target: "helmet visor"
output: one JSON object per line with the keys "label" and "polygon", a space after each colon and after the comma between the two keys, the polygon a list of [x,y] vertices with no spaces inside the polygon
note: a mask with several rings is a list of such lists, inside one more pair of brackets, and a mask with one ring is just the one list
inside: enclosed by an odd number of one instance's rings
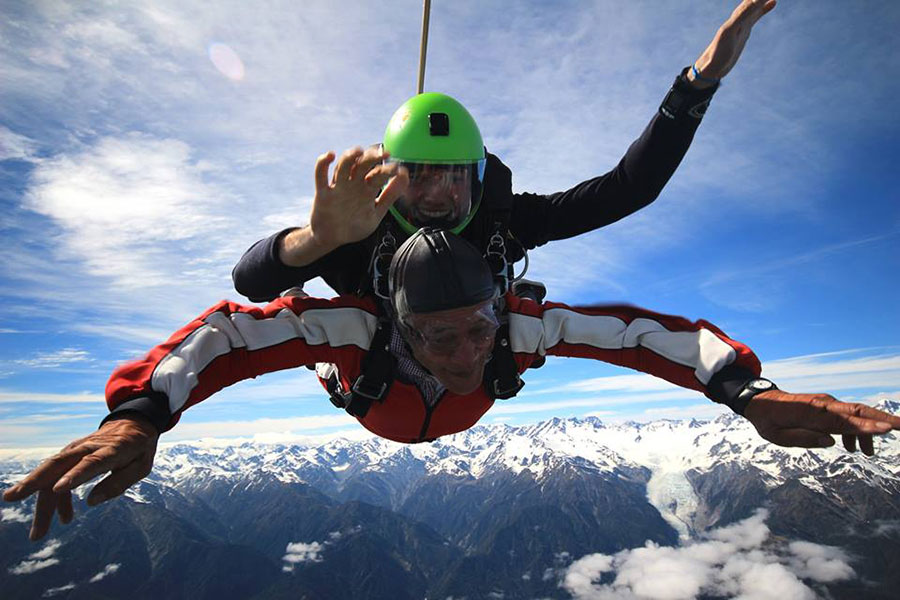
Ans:
{"label": "helmet visor", "polygon": [[410,181],[409,186],[403,196],[397,199],[393,207],[397,213],[415,228],[430,227],[445,229],[452,229],[463,223],[481,198],[485,160],[462,164],[431,164],[403,161],[395,161],[408,170]]}

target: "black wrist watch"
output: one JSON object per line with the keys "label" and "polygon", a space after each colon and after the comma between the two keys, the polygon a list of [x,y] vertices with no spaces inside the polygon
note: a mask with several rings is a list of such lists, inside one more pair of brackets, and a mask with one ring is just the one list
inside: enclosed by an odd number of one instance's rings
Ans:
{"label": "black wrist watch", "polygon": [[686,67],[676,79],[659,108],[659,112],[666,118],[674,120],[686,115],[696,120],[701,120],[707,109],[718,84],[704,89],[695,89],[685,78],[687,71],[690,67]]}
{"label": "black wrist watch", "polygon": [[736,403],[740,408],[740,412],[742,415],[749,401],[758,394],[766,391],[778,389],[776,385],[770,380],[763,378],[756,378],[748,381],[742,388],[736,398]]}

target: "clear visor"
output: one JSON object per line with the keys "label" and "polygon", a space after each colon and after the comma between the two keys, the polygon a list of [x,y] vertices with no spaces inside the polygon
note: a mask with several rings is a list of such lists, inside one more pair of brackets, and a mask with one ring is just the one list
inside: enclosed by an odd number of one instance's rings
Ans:
{"label": "clear visor", "polygon": [[429,352],[440,355],[450,355],[467,341],[478,347],[485,347],[493,344],[496,332],[500,325],[491,303],[486,303],[471,315],[461,318],[457,314],[444,316],[420,314],[406,320],[404,324],[412,339],[412,343],[421,345]]}
{"label": "clear visor", "polygon": [[410,183],[406,193],[395,202],[394,207],[397,212],[412,225],[417,228],[426,226],[445,229],[451,229],[463,223],[481,197],[485,160],[473,163],[463,164],[429,164],[401,161],[395,161],[409,171]]}

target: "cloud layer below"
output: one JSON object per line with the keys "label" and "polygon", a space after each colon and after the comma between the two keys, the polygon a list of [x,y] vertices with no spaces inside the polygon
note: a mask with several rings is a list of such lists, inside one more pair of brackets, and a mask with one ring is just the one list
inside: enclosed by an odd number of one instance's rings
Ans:
{"label": "cloud layer below", "polygon": [[765,510],[760,510],[748,519],[710,532],[704,540],[678,547],[661,547],[649,542],[645,547],[623,551],[614,555],[596,554],[583,557],[574,562],[566,571],[562,584],[577,600],[691,600],[703,595],[719,596],[749,600],[813,600],[817,599],[816,585],[848,580],[856,576],[847,555],[838,548],[799,541],[782,544],[773,541],[765,521],[768,515]]}

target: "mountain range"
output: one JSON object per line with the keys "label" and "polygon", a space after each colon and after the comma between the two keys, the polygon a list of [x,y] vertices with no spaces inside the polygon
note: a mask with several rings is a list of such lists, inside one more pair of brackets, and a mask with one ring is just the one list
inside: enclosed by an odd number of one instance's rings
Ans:
{"label": "mountain range", "polygon": [[[761,439],[744,418],[727,414],[710,421],[689,420],[607,424],[595,418],[555,419],[528,426],[483,425],[427,444],[403,445],[376,438],[354,441],[335,439],[317,445],[207,442],[174,444],[160,448],[152,474],[118,499],[90,509],[77,502],[75,521],[67,527],[55,524],[46,540],[34,545],[26,539],[34,500],[0,507],[0,586],[4,598],[448,598],[628,598],[653,583],[672,581],[658,597],[730,598],[753,586],[774,590],[777,581],[789,581],[802,597],[895,598],[900,585],[900,446],[896,433],[880,437],[873,458],[835,448],[810,451],[777,447]],[[8,486],[36,464],[23,454],[0,461],[0,485]],[[900,414],[900,403],[883,401],[879,408]],[[667,560],[680,568],[663,572]],[[722,558],[708,556],[714,547]]]}

